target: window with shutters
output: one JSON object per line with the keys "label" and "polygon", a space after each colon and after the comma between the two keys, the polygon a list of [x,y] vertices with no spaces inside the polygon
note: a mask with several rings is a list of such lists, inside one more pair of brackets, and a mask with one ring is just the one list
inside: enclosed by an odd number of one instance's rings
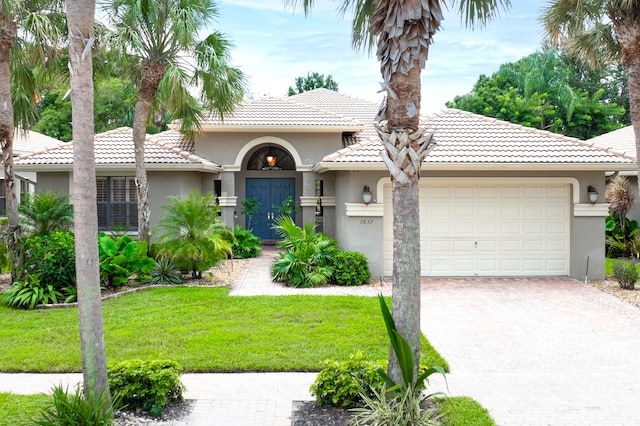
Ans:
{"label": "window with shutters", "polygon": [[128,231],[137,230],[137,202],[135,181],[134,177],[97,177],[97,196],[98,226],[100,230],[120,230]]}
{"label": "window with shutters", "polygon": [[4,181],[0,180],[0,216],[6,216],[6,203],[5,190]]}

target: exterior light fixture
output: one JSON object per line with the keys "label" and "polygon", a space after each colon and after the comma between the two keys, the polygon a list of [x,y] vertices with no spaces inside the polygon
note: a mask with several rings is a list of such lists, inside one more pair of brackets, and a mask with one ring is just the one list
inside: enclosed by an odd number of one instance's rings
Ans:
{"label": "exterior light fixture", "polygon": [[587,189],[588,194],[589,198],[589,201],[594,205],[597,203],[598,199],[598,193],[594,186],[590,185],[589,185]]}
{"label": "exterior light fixture", "polygon": [[365,185],[363,190],[362,197],[364,204],[367,205],[371,202],[372,196],[372,194],[368,185]]}
{"label": "exterior light fixture", "polygon": [[276,166],[277,157],[274,155],[272,149],[270,148],[268,153],[265,159],[268,167],[272,168]]}

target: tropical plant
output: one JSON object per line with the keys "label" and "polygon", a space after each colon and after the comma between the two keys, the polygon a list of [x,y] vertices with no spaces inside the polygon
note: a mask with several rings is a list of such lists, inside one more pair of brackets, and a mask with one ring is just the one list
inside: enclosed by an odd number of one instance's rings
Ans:
{"label": "tropical plant", "polygon": [[152,360],[146,361],[135,359],[110,364],[108,368],[109,381],[112,391],[121,403],[131,410],[142,410],[147,411],[153,416],[157,417],[162,416],[163,410],[169,402],[182,399],[182,394],[185,388],[179,379],[183,369],[177,362],[170,360]]}
{"label": "tropical plant", "polygon": [[250,232],[252,229],[251,223],[253,218],[258,211],[262,203],[258,201],[256,197],[252,197],[247,199],[246,199],[241,202],[241,210],[243,214],[247,217],[247,228]]}
{"label": "tropical plant", "polygon": [[[60,385],[53,388],[52,394],[45,408],[33,419],[33,424],[40,426],[107,426],[112,424],[113,416],[114,415],[112,406],[104,393],[99,395],[95,398],[86,394],[83,396],[80,386],[76,387],[75,394],[69,394],[67,389],[63,389]],[[99,403],[93,403],[95,399]]]}
{"label": "tropical plant", "polygon": [[92,46],[95,39],[94,24],[95,0],[66,0],[67,29],[69,36],[69,64],[72,107],[73,137],[73,178],[75,219],[74,224],[76,252],[76,272],[78,287],[78,313],[81,348],[84,396],[91,406],[108,414],[111,409],[111,398],[106,369],[106,356],[104,340],[98,247],[95,240],[98,234],[97,211],[97,190],[94,151],[94,99]]}
{"label": "tropical plant", "polygon": [[68,230],[73,221],[73,205],[69,203],[70,196],[60,196],[56,193],[48,192],[46,193],[27,193],[23,195],[25,200],[19,207],[23,229],[27,235],[32,235],[45,236],[56,230]]}
{"label": "tropical plant", "polygon": [[[375,41],[383,79],[382,88],[387,95],[376,119],[376,128],[384,147],[382,157],[392,177],[393,239],[393,315],[414,354],[414,371],[417,375],[420,346],[420,255],[419,180],[422,163],[434,145],[431,132],[420,126],[421,82],[420,76],[427,60],[429,48],[444,16],[442,12],[443,0],[431,0],[408,2],[401,0],[342,0],[342,13],[353,10],[352,41],[355,47],[371,46]],[[462,0],[450,2],[458,7],[459,13],[468,25],[475,24],[482,25],[495,16],[500,5],[509,6],[509,0]],[[401,375],[396,357],[392,351],[390,355],[389,371],[394,378],[400,379]],[[305,13],[309,13],[315,0],[286,0],[285,4],[302,5]]]}
{"label": "tropical plant", "polygon": [[635,288],[635,284],[638,280],[639,273],[634,262],[629,261],[627,262],[617,262],[613,264],[613,269],[614,275],[618,281],[621,288],[633,290]]}
{"label": "tropical plant", "polygon": [[99,237],[99,248],[100,270],[101,279],[106,284],[115,287],[128,283],[131,276],[135,274],[137,281],[143,281],[152,278],[149,274],[155,265],[155,261],[147,256],[147,245],[143,242],[134,241],[130,236],[126,235],[121,236],[115,239],[100,232]]}
{"label": "tropical plant", "polygon": [[235,226],[234,231],[235,241],[232,246],[233,258],[251,258],[260,256],[263,246],[261,240],[250,231],[245,229],[238,225]]}
{"label": "tropical plant", "polygon": [[[112,29],[107,38],[109,43],[119,49],[124,61],[132,64],[136,74],[133,80],[140,82],[133,122],[133,137],[135,148],[136,176],[138,211],[138,228],[140,240],[149,243],[150,235],[147,177],[144,159],[144,147],[147,123],[151,112],[166,111],[181,121],[181,131],[191,138],[199,128],[204,108],[211,110],[221,117],[230,112],[242,99],[244,94],[245,76],[240,70],[229,65],[231,43],[219,32],[213,32],[200,41],[199,36],[217,14],[216,6],[213,0],[190,0],[179,2],[168,0],[119,0],[105,3],[104,11],[108,19],[107,27]],[[193,97],[190,87],[200,87],[200,99]]]}
{"label": "tropical plant", "polygon": [[605,223],[605,242],[607,250],[607,257],[628,257],[632,256],[637,257],[640,252],[639,225],[636,220],[631,220],[625,217],[619,217],[614,211],[614,216],[607,216]]}
{"label": "tropical plant", "polygon": [[300,206],[296,206],[295,202],[292,196],[288,195],[279,205],[273,204],[272,208],[277,211],[280,215],[289,216],[295,215],[301,208]]}
{"label": "tropical plant", "polygon": [[272,266],[271,272],[272,278],[276,281],[283,281],[294,287],[311,287],[325,284],[330,280],[333,274],[333,257],[338,251],[336,242],[326,235],[313,232],[315,227],[313,223],[307,224],[302,228],[298,227],[290,216],[282,215],[276,219],[273,228],[283,240],[277,243],[279,247],[287,249],[284,253],[279,253]]}
{"label": "tropical plant", "polygon": [[171,285],[182,284],[185,280],[178,269],[176,268],[174,263],[167,257],[162,257],[157,260],[153,268],[150,272],[151,279],[149,281],[150,284]]}
{"label": "tropical plant", "polygon": [[332,279],[335,284],[345,286],[356,286],[364,284],[370,279],[371,275],[368,265],[368,260],[364,254],[357,252],[352,251],[348,252],[337,252],[333,259],[333,266],[334,270]]}
{"label": "tropical plant", "polygon": [[76,264],[75,239],[73,233],[66,231],[57,231],[45,236],[33,236],[26,239],[24,243],[25,255],[24,265],[26,275],[34,273],[39,274],[41,283],[47,285],[52,284],[58,291],[69,285],[74,286],[76,281]]}
{"label": "tropical plant", "polygon": [[157,226],[159,248],[157,255],[171,257],[178,268],[191,271],[193,278],[201,277],[203,272],[231,254],[231,243],[233,236],[229,230],[222,226],[218,215],[219,207],[213,203],[214,197],[210,192],[201,196],[198,190],[191,190],[185,198],[171,197],[171,202],[161,208],[166,212]]}
{"label": "tropical plant", "polygon": [[8,306],[23,309],[32,309],[41,304],[58,303],[63,297],[62,293],[55,288],[53,284],[42,284],[38,273],[33,273],[25,276],[23,281],[14,282],[10,288],[3,293],[3,303]]}
{"label": "tropical plant", "polygon": [[624,218],[635,205],[635,194],[627,177],[617,174],[609,180],[606,186],[606,191],[605,195],[606,201],[610,204],[609,208],[610,214],[615,213],[620,218]]}
{"label": "tropical plant", "polygon": [[320,88],[324,88],[338,92],[338,83],[334,81],[332,75],[330,74],[325,78],[324,74],[320,74],[317,72],[312,73],[307,73],[307,77],[297,77],[295,80],[295,89],[291,86],[289,87],[287,95],[292,96],[305,92]]}
{"label": "tropical plant", "polygon": [[[587,0],[583,1],[567,0],[553,0],[544,8],[543,19],[548,41],[556,45],[561,45],[571,53],[577,54],[593,65],[606,65],[611,62],[623,63],[626,68],[628,81],[630,118],[635,132],[636,150],[640,151],[640,48],[640,3],[632,0]],[[640,171],[640,163],[637,164]]]}

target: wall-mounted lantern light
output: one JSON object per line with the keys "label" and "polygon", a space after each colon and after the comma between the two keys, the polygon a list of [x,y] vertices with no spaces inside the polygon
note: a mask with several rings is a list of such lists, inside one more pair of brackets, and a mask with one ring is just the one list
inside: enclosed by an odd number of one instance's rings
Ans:
{"label": "wall-mounted lantern light", "polygon": [[368,185],[365,185],[363,190],[362,197],[364,204],[367,205],[371,202],[372,196],[372,194]]}
{"label": "wall-mounted lantern light", "polygon": [[268,167],[272,168],[276,166],[277,157],[274,155],[272,149],[270,148],[268,153],[265,159],[268,166]]}
{"label": "wall-mounted lantern light", "polygon": [[594,205],[597,203],[598,199],[598,193],[594,186],[590,185],[589,185],[587,189],[588,194],[589,198],[589,201]]}

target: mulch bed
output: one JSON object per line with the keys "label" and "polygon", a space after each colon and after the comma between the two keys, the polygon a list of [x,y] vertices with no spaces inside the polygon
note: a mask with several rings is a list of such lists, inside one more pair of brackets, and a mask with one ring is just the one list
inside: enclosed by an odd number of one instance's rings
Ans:
{"label": "mulch bed", "polygon": [[348,410],[332,407],[326,408],[319,406],[315,401],[293,401],[292,410],[292,417],[291,426],[347,426],[350,420],[353,416]]}

